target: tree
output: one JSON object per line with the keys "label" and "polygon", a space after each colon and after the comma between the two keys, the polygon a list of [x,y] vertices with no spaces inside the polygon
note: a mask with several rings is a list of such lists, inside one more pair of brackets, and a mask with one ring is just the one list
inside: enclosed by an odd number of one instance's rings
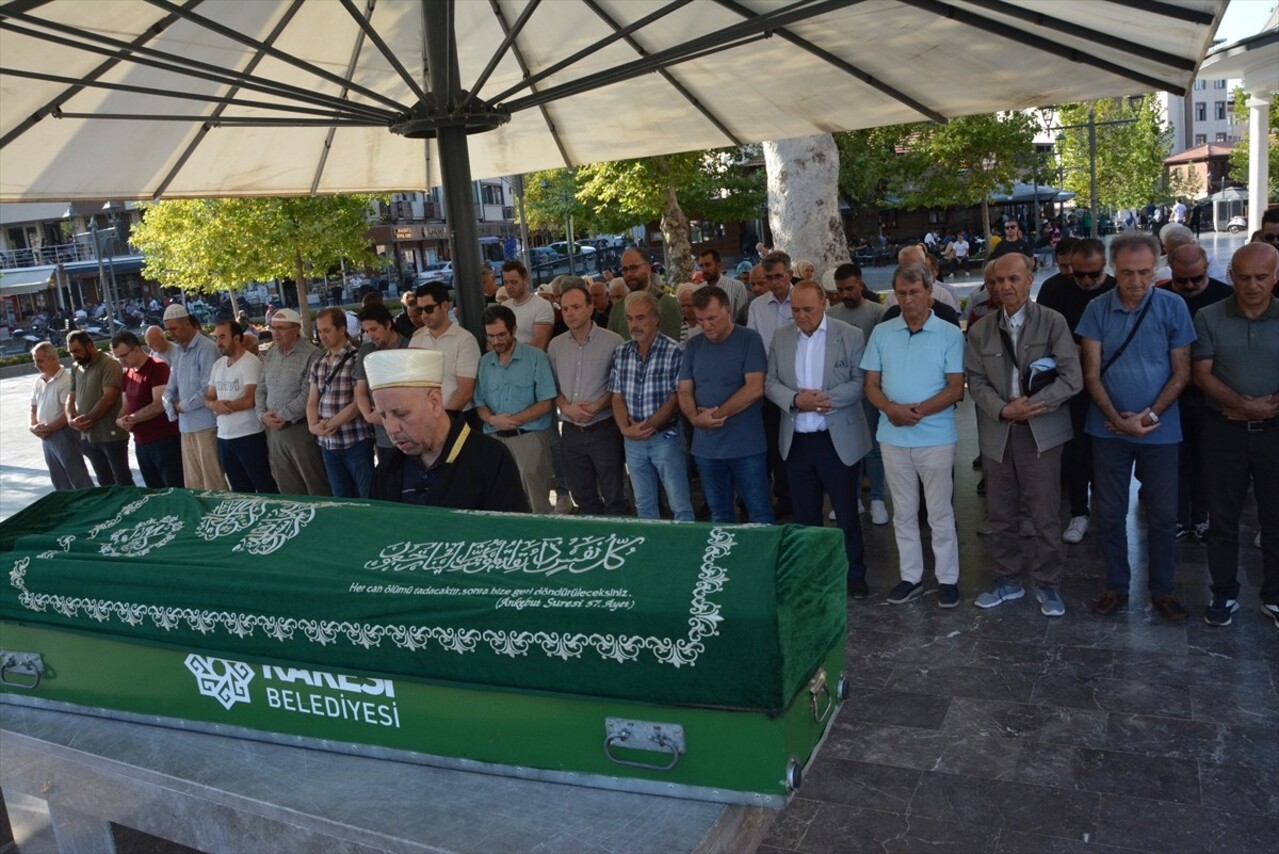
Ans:
{"label": "tree", "polygon": [[564,230],[569,216],[573,217],[576,230],[592,231],[596,230],[591,209],[577,198],[580,187],[575,170],[561,168],[530,173],[524,176],[524,209],[529,231],[541,231],[550,234],[559,234]]}
{"label": "tree", "polygon": [[843,132],[833,135],[839,152],[839,191],[864,216],[874,214],[889,201],[890,197],[903,195],[907,177],[903,155],[912,136],[924,129],[924,125],[912,124]]}
{"label": "tree", "polygon": [[[1170,200],[1173,196],[1163,162],[1171,150],[1172,132],[1164,125],[1156,97],[1151,93],[1134,102],[1115,98],[1065,104],[1060,109],[1057,122],[1062,129],[1058,138],[1064,171],[1064,185],[1093,208],[1137,208],[1151,202]],[[1090,109],[1095,110],[1097,200],[1091,200],[1088,127]]]}
{"label": "tree", "polygon": [[814,264],[817,275],[850,259],[838,204],[839,151],[831,134],[819,135],[766,142],[763,147],[768,177],[768,196],[770,224],[775,242],[795,260],[806,259]]}
{"label": "tree", "polygon": [[[1268,94],[1270,99],[1269,118],[1269,146],[1268,150],[1269,170],[1269,184],[1266,194],[1267,199],[1279,199],[1279,92],[1272,92]],[[1244,183],[1250,179],[1249,161],[1250,139],[1246,133],[1232,150],[1229,159],[1232,174],[1237,181]],[[1247,101],[1249,96],[1241,87],[1237,87],[1233,93],[1234,113],[1236,122],[1247,128],[1251,127]],[[1254,192],[1250,186],[1249,191]]]}
{"label": "tree", "polygon": [[944,125],[918,125],[903,157],[902,166],[915,179],[905,187],[904,202],[907,207],[964,207],[980,205],[986,238],[990,237],[989,198],[991,194],[1009,187],[1019,178],[1028,158],[1033,155],[1033,140],[1039,122],[1033,117],[1020,111],[959,117]]}
{"label": "tree", "polygon": [[142,223],[133,230],[131,240],[145,254],[144,273],[162,285],[194,293],[238,290],[248,282],[291,277],[295,281],[305,335],[310,337],[311,319],[307,307],[306,277],[308,269],[322,273],[346,260],[362,267],[378,263],[368,240],[368,214],[373,198],[365,196],[323,196],[319,197],[200,199],[163,201],[144,207]]}

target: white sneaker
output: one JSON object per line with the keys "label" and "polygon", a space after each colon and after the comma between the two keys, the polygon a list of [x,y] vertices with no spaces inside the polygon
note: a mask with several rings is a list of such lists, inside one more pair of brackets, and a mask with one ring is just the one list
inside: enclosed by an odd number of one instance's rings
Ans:
{"label": "white sneaker", "polygon": [[576,507],[571,498],[570,493],[557,493],[557,498],[554,509],[554,513],[558,515],[571,515]]}
{"label": "white sneaker", "polygon": [[889,523],[890,518],[883,500],[871,500],[871,510],[872,522],[876,525],[885,525]]}
{"label": "white sneaker", "polygon": [[1089,527],[1089,517],[1085,516],[1077,516],[1071,518],[1066,529],[1062,535],[1063,542],[1070,544],[1077,544],[1081,542]]}
{"label": "white sneaker", "polygon": [[[836,521],[836,515],[834,510],[831,510],[828,515],[828,519],[831,521]],[[861,509],[859,505],[859,513],[860,515]]]}

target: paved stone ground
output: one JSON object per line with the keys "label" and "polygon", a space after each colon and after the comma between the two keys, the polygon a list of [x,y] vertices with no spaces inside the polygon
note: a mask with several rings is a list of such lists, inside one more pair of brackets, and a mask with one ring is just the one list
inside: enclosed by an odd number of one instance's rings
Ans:
{"label": "paved stone ground", "polygon": [[[1093,534],[1068,549],[1068,569],[1062,591],[1069,610],[1060,620],[1044,618],[1031,597],[986,612],[973,607],[972,598],[988,584],[986,542],[974,533],[985,512],[969,462],[978,453],[971,401],[960,407],[961,440],[956,475],[956,505],[961,544],[963,605],[949,612],[936,608],[935,586],[923,600],[904,606],[888,606],[882,597],[897,579],[892,527],[865,525],[874,598],[849,604],[848,668],[853,691],[799,794],[778,819],[761,852],[893,851],[1016,852],[1150,851],[1154,852],[1273,851],[1279,829],[1279,633],[1257,610],[1261,553],[1250,546],[1256,531],[1255,511],[1249,509],[1243,529],[1241,610],[1230,628],[1216,629],[1202,623],[1208,581],[1204,549],[1193,542],[1178,545],[1177,589],[1192,612],[1187,625],[1171,626],[1147,611],[1142,540],[1133,536],[1132,610],[1112,619],[1094,617],[1087,606],[1101,592],[1104,570]],[[0,518],[7,518],[50,489],[37,442],[26,430],[31,378],[0,379]],[[1129,530],[1141,528],[1135,488]],[[1229,253],[1224,245],[1213,251],[1225,262]]]}

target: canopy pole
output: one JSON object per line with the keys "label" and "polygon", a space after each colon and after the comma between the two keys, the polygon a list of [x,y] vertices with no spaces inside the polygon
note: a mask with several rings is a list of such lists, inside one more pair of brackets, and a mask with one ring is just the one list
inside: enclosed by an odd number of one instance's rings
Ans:
{"label": "canopy pole", "polygon": [[[480,259],[466,129],[461,124],[438,127],[436,139],[447,221],[452,245],[454,304],[460,312],[462,325],[476,336],[483,351],[485,339],[481,318],[485,305],[480,275]],[[456,43],[453,27],[453,3],[436,0],[422,0],[425,51],[430,82],[430,97],[437,112],[446,113],[460,106],[464,98],[460,90]]]}

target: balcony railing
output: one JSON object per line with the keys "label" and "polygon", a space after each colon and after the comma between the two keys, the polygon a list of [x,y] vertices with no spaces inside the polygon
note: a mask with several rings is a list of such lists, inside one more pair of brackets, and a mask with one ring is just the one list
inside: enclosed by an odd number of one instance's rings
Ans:
{"label": "balcony railing", "polygon": [[[90,241],[64,244],[46,245],[39,248],[0,249],[0,269],[11,269],[70,263],[75,262],[96,260],[97,256]],[[113,253],[108,241],[104,241],[107,253],[117,256],[142,254],[133,246],[121,247]]]}

